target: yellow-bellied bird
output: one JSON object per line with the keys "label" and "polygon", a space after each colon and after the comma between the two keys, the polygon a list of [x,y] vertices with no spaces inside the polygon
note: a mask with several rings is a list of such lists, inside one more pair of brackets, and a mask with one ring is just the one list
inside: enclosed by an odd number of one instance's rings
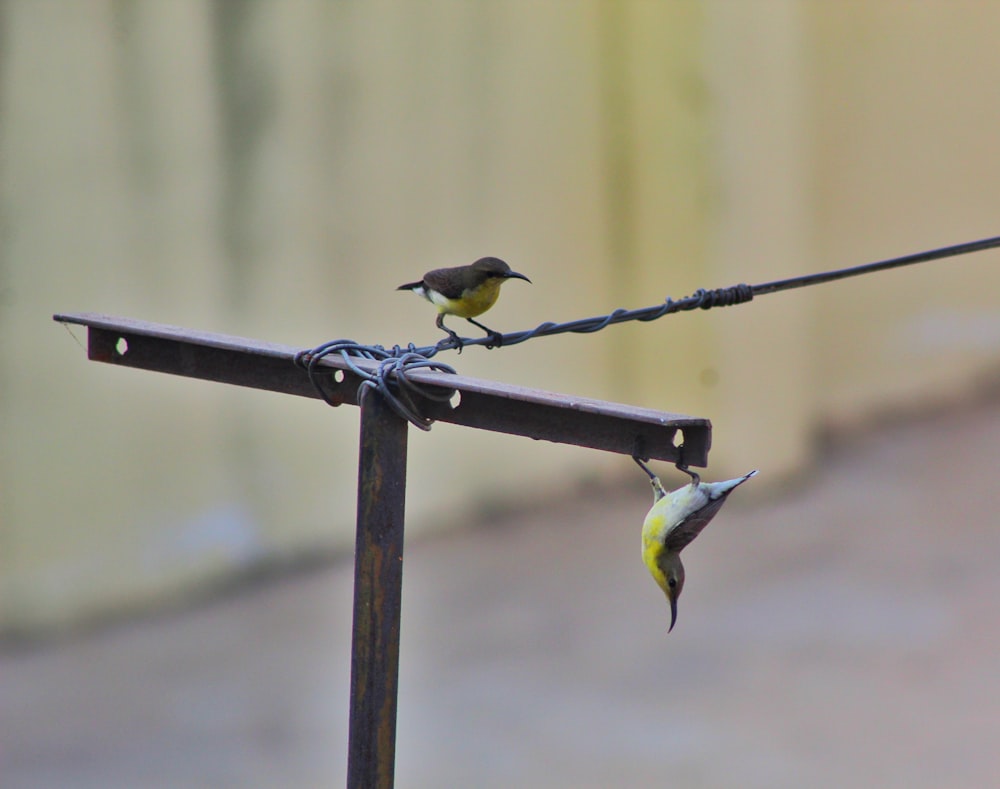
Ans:
{"label": "yellow-bellied bird", "polygon": [[516,278],[531,282],[525,275],[512,271],[507,263],[495,257],[484,257],[469,265],[450,268],[435,269],[426,273],[421,280],[399,286],[396,290],[409,290],[425,298],[436,306],[439,312],[436,325],[450,336],[461,350],[461,341],[457,333],[446,327],[443,322],[444,315],[453,315],[464,318],[487,333],[491,338],[491,344],[499,345],[503,336],[473,319],[491,308],[498,298],[501,285],[509,279]]}
{"label": "yellow-bellied bird", "polygon": [[645,519],[642,531],[642,557],[649,571],[668,599],[671,609],[671,621],[669,631],[673,628],[677,615],[677,602],[683,588],[685,576],[679,552],[699,535],[721,508],[729,494],[737,487],[756,474],[755,470],[742,477],[721,482],[701,483],[699,475],[682,466],[677,467],[692,477],[691,483],[671,492],[667,492],[656,475],[638,458],[634,458],[650,478],[654,493],[654,502]]}

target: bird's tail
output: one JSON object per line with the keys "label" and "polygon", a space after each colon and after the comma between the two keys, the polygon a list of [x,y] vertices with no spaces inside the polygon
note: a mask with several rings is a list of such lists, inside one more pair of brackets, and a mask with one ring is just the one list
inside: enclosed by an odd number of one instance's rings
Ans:
{"label": "bird's tail", "polygon": [[754,470],[741,477],[719,482],[709,483],[702,483],[702,486],[710,489],[709,496],[713,499],[727,495],[737,487],[758,473],[758,470]]}

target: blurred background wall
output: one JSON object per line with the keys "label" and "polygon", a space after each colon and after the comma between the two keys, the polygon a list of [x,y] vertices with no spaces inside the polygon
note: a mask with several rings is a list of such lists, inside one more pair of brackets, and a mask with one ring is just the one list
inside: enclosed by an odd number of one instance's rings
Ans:
{"label": "blurred background wall", "polygon": [[[8,633],[62,625],[170,600],[246,569],[349,548],[354,538],[357,410],[87,363],[83,335],[51,323],[53,312],[98,311],[308,347],[338,337],[387,344],[437,340],[431,306],[393,288],[431,269],[497,254],[534,281],[509,283],[486,323],[506,331],[656,303],[704,287],[760,282],[907,253],[1000,233],[998,5],[979,3],[576,0],[530,2],[263,0],[5,0],[0,5],[0,413],[0,629]],[[465,374],[712,418],[715,430],[710,477],[760,468],[762,482],[794,478],[814,457],[817,433],[929,403],[954,402],[995,380],[1000,359],[999,254],[987,254],[772,296],[741,307],[540,340],[503,352],[473,348],[449,361]],[[440,425],[410,440],[408,519],[409,534],[466,523],[513,498],[542,500],[598,475],[634,475],[627,459]]]}

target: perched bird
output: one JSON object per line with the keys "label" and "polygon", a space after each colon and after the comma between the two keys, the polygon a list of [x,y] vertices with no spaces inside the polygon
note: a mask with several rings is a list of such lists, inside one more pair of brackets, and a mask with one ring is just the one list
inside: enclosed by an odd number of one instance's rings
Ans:
{"label": "perched bird", "polygon": [[448,334],[461,350],[462,343],[457,333],[446,327],[443,322],[444,315],[453,315],[464,318],[487,333],[491,339],[491,345],[500,345],[503,336],[473,319],[491,308],[498,298],[501,285],[508,279],[516,278],[531,282],[527,277],[511,270],[507,263],[495,257],[484,257],[469,265],[450,268],[435,269],[426,273],[421,280],[399,286],[396,290],[409,290],[425,298],[439,309],[436,325]]}
{"label": "perched bird", "polygon": [[642,530],[643,560],[654,579],[666,595],[671,607],[671,621],[668,633],[673,628],[677,615],[677,602],[683,588],[685,576],[680,556],[681,550],[697,537],[721,508],[729,494],[737,487],[756,474],[755,470],[742,477],[721,482],[702,483],[699,476],[682,465],[677,467],[692,477],[692,483],[668,493],[657,476],[638,458],[634,458],[650,478],[654,493],[654,502],[645,519]]}

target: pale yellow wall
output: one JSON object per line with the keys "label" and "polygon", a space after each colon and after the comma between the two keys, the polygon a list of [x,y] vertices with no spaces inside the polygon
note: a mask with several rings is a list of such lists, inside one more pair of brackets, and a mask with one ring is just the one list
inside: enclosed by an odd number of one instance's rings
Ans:
{"label": "pale yellow wall", "polygon": [[[811,3],[806,37],[813,56],[814,88],[811,99],[816,194],[815,198],[816,260],[819,267],[838,267],[1000,234],[1000,100],[1000,50],[996,45],[1000,4],[969,1],[949,3],[892,2]],[[1000,352],[1000,256],[993,252],[821,288],[817,292],[816,375],[814,391],[819,412],[829,420],[854,420],[869,410],[964,392],[996,368]]]}
{"label": "pale yellow wall", "polygon": [[[50,315],[56,311],[96,310],[306,346],[341,336],[386,344],[437,340],[431,307],[394,288],[433,267],[466,263],[483,254],[501,255],[536,281],[516,284],[489,317],[508,331],[604,311],[605,205],[598,92],[598,12],[595,4],[342,3],[308,2],[231,5],[225,36],[213,35],[208,3],[98,2],[71,5],[25,0],[4,5],[0,99],[3,227],[4,328],[4,374],[0,604],[6,628],[56,622],[135,605],[261,557],[352,544],[355,502],[357,410],[94,365]],[[411,438],[408,508],[410,532],[467,519],[483,499],[536,495],[594,465],[591,453],[442,426]],[[600,369],[610,353],[608,336],[546,340],[505,355],[473,350],[453,360],[463,373],[591,395],[609,395]],[[225,97],[215,67],[219,57],[246,78]],[[559,285],[560,270],[581,272],[570,293]]]}
{"label": "pale yellow wall", "polygon": [[[79,346],[47,317],[55,311],[101,311],[305,346],[337,337],[388,344],[437,339],[430,307],[393,288],[431,268],[499,254],[535,283],[512,282],[487,322],[506,331],[644,305],[704,287],[764,281],[996,233],[998,112],[991,95],[1000,73],[994,42],[1000,10],[986,4],[584,1],[232,3],[218,19],[204,2],[11,0],[0,9],[0,361],[4,450],[0,459],[0,628],[35,627],[141,604],[257,560],[350,543],[354,534],[357,410],[87,363]],[[473,349],[449,359],[462,373],[710,417],[716,427],[711,476],[760,467],[763,479],[779,480],[810,462],[814,427],[966,387],[998,363],[997,253],[762,299],[752,305],[537,341],[500,353]],[[440,425],[410,438],[408,529],[460,524],[490,501],[548,495],[584,474],[630,472],[623,458]],[[874,312],[887,287],[898,289],[887,309]]]}

